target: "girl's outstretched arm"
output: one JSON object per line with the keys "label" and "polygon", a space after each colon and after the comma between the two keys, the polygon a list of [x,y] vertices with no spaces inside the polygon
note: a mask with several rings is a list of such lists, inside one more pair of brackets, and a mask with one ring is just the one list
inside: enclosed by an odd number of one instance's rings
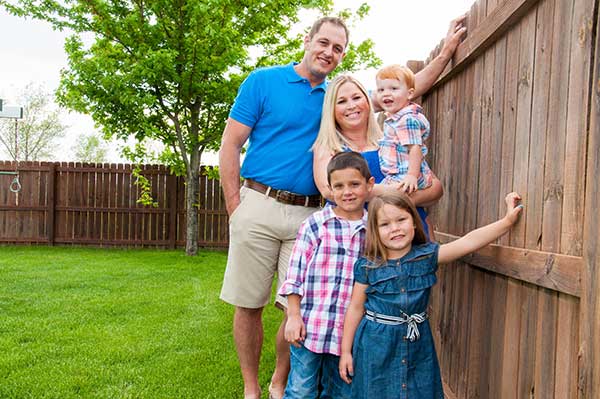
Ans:
{"label": "girl's outstretched arm", "polygon": [[523,207],[522,205],[517,205],[521,198],[518,194],[513,192],[508,194],[505,198],[507,206],[507,213],[502,219],[472,231],[460,238],[450,243],[439,246],[438,263],[441,264],[451,262],[459,258],[477,250],[492,242],[507,232],[518,219]]}
{"label": "girl's outstretched arm", "polygon": [[351,300],[345,316],[341,349],[341,354],[339,364],[339,370],[341,378],[347,383],[350,384],[354,374],[352,352],[352,346],[357,328],[364,314],[364,304],[366,300],[366,295],[365,291],[368,285],[359,283],[354,283]]}

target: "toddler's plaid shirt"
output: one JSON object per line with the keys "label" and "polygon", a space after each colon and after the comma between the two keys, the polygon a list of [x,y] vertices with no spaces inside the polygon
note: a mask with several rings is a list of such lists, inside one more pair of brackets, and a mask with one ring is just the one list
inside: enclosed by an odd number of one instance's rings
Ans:
{"label": "toddler's plaid shirt", "polygon": [[383,130],[383,137],[379,143],[380,168],[385,177],[383,184],[398,183],[402,181],[408,172],[409,166],[409,154],[406,146],[411,145],[420,145],[423,157],[420,170],[421,173],[418,179],[418,189],[424,189],[431,185],[432,181],[432,173],[425,159],[428,151],[424,142],[429,137],[430,131],[430,125],[427,119],[424,115],[420,106],[414,103],[410,103],[396,113],[390,116],[385,120]]}

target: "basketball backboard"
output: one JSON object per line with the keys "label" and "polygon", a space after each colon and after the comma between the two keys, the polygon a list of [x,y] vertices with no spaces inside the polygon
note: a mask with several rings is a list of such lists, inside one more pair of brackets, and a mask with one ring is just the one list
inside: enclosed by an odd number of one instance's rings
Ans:
{"label": "basketball backboard", "polygon": [[4,118],[21,119],[23,118],[23,107],[13,106],[4,106],[0,111],[0,118]]}

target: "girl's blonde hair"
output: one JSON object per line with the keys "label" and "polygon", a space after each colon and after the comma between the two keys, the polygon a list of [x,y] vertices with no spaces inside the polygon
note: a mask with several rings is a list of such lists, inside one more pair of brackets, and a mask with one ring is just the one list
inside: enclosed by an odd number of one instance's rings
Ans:
{"label": "girl's blonde hair", "polygon": [[382,135],[372,110],[373,108],[368,93],[362,84],[350,75],[345,74],[336,76],[328,85],[324,100],[320,128],[317,138],[312,148],[323,147],[335,153],[343,151],[345,146],[350,147],[350,143],[343,135],[335,119],[335,106],[339,88],[346,83],[352,83],[356,85],[363,94],[368,102],[369,110],[367,125],[367,140],[370,145],[377,146],[378,142]]}
{"label": "girl's blonde hair", "polygon": [[412,241],[412,245],[424,244],[428,241],[424,231],[422,223],[418,213],[413,203],[404,193],[398,192],[387,192],[371,200],[368,207],[368,218],[366,239],[365,252],[365,257],[375,264],[380,265],[388,261],[387,249],[383,244],[379,234],[378,225],[379,212],[385,204],[392,205],[405,210],[411,215],[415,228],[415,233]]}

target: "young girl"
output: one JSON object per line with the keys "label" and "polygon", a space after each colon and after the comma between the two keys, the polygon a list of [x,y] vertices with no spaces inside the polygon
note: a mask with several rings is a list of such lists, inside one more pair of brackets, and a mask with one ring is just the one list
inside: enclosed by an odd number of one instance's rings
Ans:
{"label": "young girl", "polygon": [[355,281],[350,304],[345,317],[339,368],[342,379],[348,383],[352,382],[352,398],[444,398],[441,377],[427,313],[427,309],[431,287],[436,283],[436,271],[439,264],[451,262],[488,244],[507,232],[517,220],[523,206],[517,204],[521,197],[513,192],[506,196],[507,214],[500,220],[475,230],[457,240],[447,244],[427,243],[420,220],[412,203],[403,193],[389,193],[376,198],[370,202],[366,242],[365,256],[359,259],[354,266]]}

